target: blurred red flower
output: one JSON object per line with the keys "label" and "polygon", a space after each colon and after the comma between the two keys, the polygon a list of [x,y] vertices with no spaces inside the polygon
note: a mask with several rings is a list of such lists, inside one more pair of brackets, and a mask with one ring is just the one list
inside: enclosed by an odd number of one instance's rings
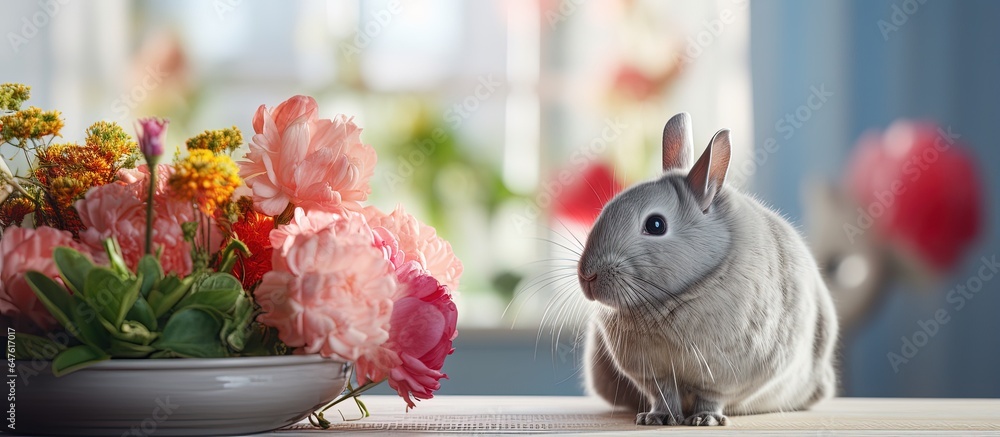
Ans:
{"label": "blurred red flower", "polygon": [[859,229],[869,222],[890,242],[913,252],[938,272],[953,268],[981,231],[983,210],[982,183],[973,158],[957,141],[958,136],[948,128],[940,128],[931,122],[895,121],[884,133],[868,133],[861,138],[851,159],[847,174],[848,188],[859,205]]}
{"label": "blurred red flower", "polygon": [[559,178],[546,186],[555,187],[561,186],[562,190],[549,190],[554,192],[553,209],[556,218],[563,219],[588,227],[594,223],[604,205],[624,188],[615,178],[612,169],[606,164],[602,162],[595,162],[587,166],[581,174],[568,177],[563,177],[571,174],[564,170]]}

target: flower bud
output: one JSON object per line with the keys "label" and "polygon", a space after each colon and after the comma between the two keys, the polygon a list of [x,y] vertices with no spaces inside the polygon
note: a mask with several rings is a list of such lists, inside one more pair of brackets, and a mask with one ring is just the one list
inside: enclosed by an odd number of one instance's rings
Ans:
{"label": "flower bud", "polygon": [[151,158],[157,158],[163,154],[164,148],[165,136],[168,120],[151,117],[139,119],[136,124],[136,131],[138,143],[142,154],[146,157],[147,161]]}

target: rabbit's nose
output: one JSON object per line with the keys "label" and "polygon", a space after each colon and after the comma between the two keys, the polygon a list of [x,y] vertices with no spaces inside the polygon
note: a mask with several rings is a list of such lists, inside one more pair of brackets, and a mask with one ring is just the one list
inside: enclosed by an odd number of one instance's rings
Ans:
{"label": "rabbit's nose", "polygon": [[578,275],[582,291],[588,300],[595,300],[594,292],[595,284],[594,282],[597,278],[597,274],[595,273],[588,275],[581,270],[578,271]]}
{"label": "rabbit's nose", "polygon": [[582,259],[577,265],[577,272],[581,282],[593,282],[597,277],[597,273],[588,273],[588,270],[592,270],[592,266],[588,266]]}

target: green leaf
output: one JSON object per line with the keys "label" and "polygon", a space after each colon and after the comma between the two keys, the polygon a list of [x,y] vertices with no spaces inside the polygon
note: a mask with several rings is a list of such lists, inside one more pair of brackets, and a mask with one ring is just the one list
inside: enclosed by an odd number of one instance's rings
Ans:
{"label": "green leaf", "polygon": [[231,272],[238,258],[236,252],[238,251],[245,256],[251,256],[248,246],[237,238],[233,238],[222,252],[220,267],[216,271],[223,272]]}
{"label": "green leaf", "polygon": [[53,360],[52,365],[53,374],[58,377],[59,376],[65,375],[109,358],[109,356],[99,349],[88,345],[79,345],[67,349],[58,354]]}
{"label": "green leaf", "polygon": [[[110,337],[109,332],[116,332],[117,328],[110,326],[110,322],[105,321],[99,314],[97,309],[80,297],[74,294],[73,299],[74,304],[71,311],[73,326],[66,329],[77,338],[86,344],[102,349],[108,348],[110,342]],[[106,322],[109,326],[105,327]]]}
{"label": "green leaf", "polygon": [[117,358],[145,358],[157,351],[154,347],[146,345],[137,344],[116,339],[113,339],[109,350],[110,356]]}
{"label": "green leaf", "polygon": [[112,322],[108,321],[102,316],[98,316],[96,319],[105,332],[108,334],[115,336],[119,335],[119,326],[115,326]]}
{"label": "green leaf", "polygon": [[250,325],[250,331],[245,343],[245,346],[241,352],[241,356],[260,356],[285,355],[289,353],[289,349],[278,338],[276,329],[255,322]]}
{"label": "green leaf", "polygon": [[247,340],[251,333],[252,320],[254,315],[254,305],[244,293],[237,297],[233,312],[233,317],[226,320],[222,331],[223,339],[230,348],[238,352],[245,348]]}
{"label": "green leaf", "polygon": [[119,332],[113,333],[113,335],[117,340],[124,341],[139,345],[148,345],[154,341],[159,335],[159,333],[149,331],[145,326],[138,322],[127,320],[122,324]]}
{"label": "green leaf", "polygon": [[93,307],[90,303],[85,301],[82,293],[77,295],[70,295],[67,290],[50,278],[38,272],[28,272],[25,277],[38,298],[48,310],[70,334],[85,343],[102,349],[108,345],[108,336],[99,321],[98,309]]}
{"label": "green leaf", "polygon": [[219,340],[219,333],[222,327],[222,321],[208,310],[200,308],[188,308],[179,311],[173,315],[167,323],[159,339],[152,346],[161,350],[169,350],[180,356],[202,358],[226,357],[226,350]]}
{"label": "green leaf", "polygon": [[[155,284],[154,287],[150,292],[145,298],[146,301],[149,305],[151,309],[154,309],[157,304],[163,299],[163,294],[158,290]],[[154,317],[156,315],[154,310]]]}
{"label": "green leaf", "polygon": [[151,255],[147,254],[142,257],[139,261],[137,271],[143,278],[142,284],[140,290],[142,296],[144,297],[148,296],[153,287],[156,283],[164,278],[164,273],[162,267],[157,259]]}
{"label": "green leaf", "polygon": [[35,359],[44,360],[51,360],[60,352],[66,349],[66,345],[60,343],[46,338],[24,333],[16,333],[15,342],[16,359],[23,360]]}
{"label": "green leaf", "polygon": [[193,306],[203,306],[213,308],[223,313],[229,313],[234,307],[237,298],[243,294],[242,285],[235,277],[227,273],[214,273],[205,277],[195,285],[194,290],[177,305],[177,309]]}
{"label": "green leaf", "polygon": [[253,317],[255,308],[253,303],[247,295],[246,293],[242,293],[237,298],[233,313],[234,318],[244,324],[248,324]]}
{"label": "green leaf", "polygon": [[156,330],[158,327],[157,319],[151,307],[144,297],[140,295],[137,298],[135,302],[126,315],[126,319],[130,320],[134,320],[142,324],[150,330]]}
{"label": "green leaf", "polygon": [[225,339],[226,345],[236,352],[241,352],[245,348],[246,344],[248,330],[246,328],[233,330]]}
{"label": "green leaf", "polygon": [[214,291],[242,292],[242,286],[238,279],[228,273],[212,273],[198,282],[197,287],[197,292]]}
{"label": "green leaf", "polygon": [[127,277],[131,275],[131,273],[127,266],[123,257],[121,249],[116,239],[112,238],[108,238],[103,241],[105,249],[109,259],[112,269],[117,273],[123,277]]}
{"label": "green leaf", "polygon": [[186,277],[182,280],[173,275],[169,275],[157,285],[150,294],[149,303],[153,310],[156,317],[159,318],[173,308],[187,293],[191,288],[194,281],[193,275]]}
{"label": "green leaf", "polygon": [[73,293],[81,293],[85,285],[85,281],[88,274],[94,265],[88,258],[76,250],[66,247],[56,247],[53,252],[53,257],[54,261],[57,266],[63,281]]}
{"label": "green leaf", "polygon": [[172,358],[176,358],[179,356],[171,351],[167,350],[162,350],[156,352],[149,356],[150,359]]}
{"label": "green leaf", "polygon": [[72,314],[73,304],[73,299],[67,290],[52,279],[45,275],[36,271],[30,271],[25,274],[27,282],[38,298],[54,318],[68,330],[72,330],[73,323],[69,314]]}
{"label": "green leaf", "polygon": [[94,267],[87,276],[84,299],[95,308],[102,317],[116,328],[120,326],[126,315],[137,299],[142,278],[124,280],[112,270],[101,267]]}

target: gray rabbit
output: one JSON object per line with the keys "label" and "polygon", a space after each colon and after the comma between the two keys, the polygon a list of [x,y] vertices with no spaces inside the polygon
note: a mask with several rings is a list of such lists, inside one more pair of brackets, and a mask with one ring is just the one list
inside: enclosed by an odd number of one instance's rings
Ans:
{"label": "gray rabbit", "polygon": [[638,425],[726,425],[726,416],[800,410],[834,394],[837,380],[833,358],[838,329],[836,310],[816,264],[802,238],[788,222],[755,199],[724,185],[730,159],[730,131],[721,129],[692,168],[693,142],[689,116],[685,112],[672,117],[663,131],[663,176],[628,188],[606,204],[589,235],[578,265],[579,281],[586,297],[601,303],[588,333],[586,377],[592,390],[611,403],[636,409]]}

